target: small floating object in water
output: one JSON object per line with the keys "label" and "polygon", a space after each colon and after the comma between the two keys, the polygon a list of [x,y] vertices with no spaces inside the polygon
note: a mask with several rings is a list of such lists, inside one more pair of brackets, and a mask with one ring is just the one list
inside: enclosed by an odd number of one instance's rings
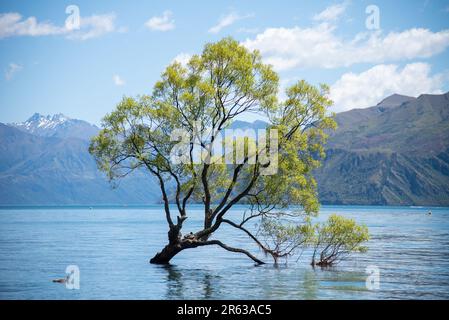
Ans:
{"label": "small floating object in water", "polygon": [[94,207],[89,207],[90,210],[94,209],[92,208]]}
{"label": "small floating object in water", "polygon": [[428,211],[428,215],[432,215],[432,212],[430,211]]}
{"label": "small floating object in water", "polygon": [[63,279],[56,279],[52,280],[52,282],[57,283],[66,283],[67,279],[65,278],[61,278]]}

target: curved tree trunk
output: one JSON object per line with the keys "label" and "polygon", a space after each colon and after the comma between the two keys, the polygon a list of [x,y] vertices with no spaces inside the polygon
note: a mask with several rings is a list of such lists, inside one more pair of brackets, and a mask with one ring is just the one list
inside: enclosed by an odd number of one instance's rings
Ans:
{"label": "curved tree trunk", "polygon": [[218,240],[208,240],[206,241],[195,238],[185,238],[176,242],[170,243],[165,246],[162,251],[158,252],[150,261],[151,264],[169,264],[170,260],[180,252],[185,249],[211,245],[217,245],[228,251],[238,253],[244,254],[254,261],[258,265],[265,263],[247,251],[242,249],[238,248],[231,247],[225,244]]}
{"label": "curved tree trunk", "polygon": [[181,239],[181,235],[180,231],[182,224],[183,220],[178,220],[178,224],[171,226],[168,232],[168,237],[169,243],[164,247],[162,251],[158,252],[150,261],[150,263],[155,264],[168,264],[171,259],[177,254],[185,248]]}
{"label": "curved tree trunk", "polygon": [[150,261],[150,263],[155,264],[169,264],[170,260],[177,254],[185,248],[180,244],[182,243],[177,243],[175,244],[169,244],[164,247],[162,251],[158,252]]}

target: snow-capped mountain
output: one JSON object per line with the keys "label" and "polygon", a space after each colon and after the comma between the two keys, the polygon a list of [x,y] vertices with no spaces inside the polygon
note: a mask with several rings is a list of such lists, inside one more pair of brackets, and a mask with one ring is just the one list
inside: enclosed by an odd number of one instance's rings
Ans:
{"label": "snow-capped mountain", "polygon": [[89,141],[81,139],[40,136],[0,123],[0,205],[63,205],[150,204],[159,202],[158,184],[148,176],[138,172],[120,182],[118,188],[112,189],[105,174],[99,171],[94,159],[88,152]]}
{"label": "snow-capped mountain", "polygon": [[43,115],[36,113],[24,122],[8,124],[9,125],[26,132],[36,135],[47,137],[72,138],[89,139],[99,131],[98,127],[82,120],[72,119],[60,113],[53,115]]}

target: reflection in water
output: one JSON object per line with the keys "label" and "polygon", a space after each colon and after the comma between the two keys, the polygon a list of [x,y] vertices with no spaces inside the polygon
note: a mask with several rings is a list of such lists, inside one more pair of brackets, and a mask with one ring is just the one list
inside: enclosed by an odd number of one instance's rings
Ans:
{"label": "reflection in water", "polygon": [[161,266],[166,272],[166,287],[167,291],[166,298],[170,300],[177,299],[212,299],[217,287],[218,287],[220,278],[218,276],[214,276],[209,270],[189,269],[181,269],[174,265]]}
{"label": "reflection in water", "polygon": [[328,267],[324,268],[320,268],[320,277],[319,281],[321,289],[325,289],[351,291],[366,291],[366,274],[360,272],[354,271],[344,271],[340,270],[336,267]]}
{"label": "reflection in water", "polygon": [[[249,289],[246,285],[252,283],[250,291],[256,294],[255,298],[262,296],[268,299],[278,299],[279,297],[311,300],[320,298],[319,291],[338,292],[345,291],[365,291],[365,275],[360,272],[339,270],[338,268],[313,268],[308,266],[303,268],[296,268],[286,265],[272,265],[268,264],[263,266],[255,266],[250,269],[242,271],[235,270],[232,274],[223,270],[226,275],[225,278],[219,275],[220,270],[196,269],[189,269],[182,266],[171,265],[165,266],[158,266],[165,276],[166,293],[165,298],[170,300],[179,299],[230,299],[243,296],[245,291]],[[247,283],[242,282],[242,273],[247,277]],[[225,291],[230,296],[223,296]]]}
{"label": "reflection in water", "polygon": [[172,299],[182,299],[183,297],[184,287],[183,289],[182,273],[177,270],[175,266],[169,265],[165,265],[161,267],[164,268],[167,272],[167,299],[171,300]]}
{"label": "reflection in water", "polygon": [[316,277],[315,270],[311,269],[313,270],[308,270],[304,272],[304,283],[303,281],[304,287],[304,296],[303,298],[307,300],[313,300],[317,299],[317,293],[318,287]]}
{"label": "reflection in water", "polygon": [[204,288],[204,299],[209,299],[212,297],[213,291],[213,278],[210,274],[206,273],[204,275],[204,282],[203,280]]}

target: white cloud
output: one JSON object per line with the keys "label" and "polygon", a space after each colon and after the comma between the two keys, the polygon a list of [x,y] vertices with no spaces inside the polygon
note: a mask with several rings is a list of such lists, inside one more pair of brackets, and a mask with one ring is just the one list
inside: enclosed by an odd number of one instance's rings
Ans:
{"label": "white cloud", "polygon": [[167,31],[171,30],[175,28],[175,22],[173,18],[172,20],[172,12],[167,10],[163,12],[162,16],[155,16],[149,19],[145,24],[145,26],[152,30],[161,31]]}
{"label": "white cloud", "polygon": [[113,79],[114,84],[117,86],[122,86],[126,84],[125,82],[119,75],[115,74],[112,79]]}
{"label": "white cloud", "polygon": [[443,78],[442,74],[431,75],[431,66],[426,63],[412,63],[405,65],[401,70],[397,65],[391,64],[387,65],[383,64],[375,66],[363,72],[357,74],[351,72],[343,74],[339,80],[331,86],[330,98],[334,101],[333,111],[339,112],[356,108],[363,108],[375,105],[387,96],[396,93],[411,96],[417,96],[423,93],[441,93]]}
{"label": "white cloud", "polygon": [[115,31],[115,26],[114,22],[116,17],[114,13],[109,14],[99,15],[93,15],[85,18],[81,17],[80,22],[80,30],[74,30],[68,34],[68,38],[70,39],[85,40],[98,37],[111,32]]}
{"label": "white cloud", "polygon": [[70,29],[65,26],[58,26],[48,21],[42,22],[38,22],[36,17],[29,17],[25,19],[18,13],[4,13],[0,15],[0,39],[15,36],[37,36],[60,35],[65,35],[70,39],[85,40],[101,36],[107,33],[115,31],[115,14],[113,13],[100,15],[93,15],[86,17],[81,17],[80,21],[81,25],[79,30],[74,29]]}
{"label": "white cloud", "polygon": [[449,29],[436,32],[432,32],[428,29],[418,28],[409,29],[401,32],[391,32],[385,35],[380,31],[369,33],[360,33],[350,40],[341,39],[335,33],[335,27],[327,23],[323,23],[312,27],[306,28],[295,27],[291,28],[270,28],[259,34],[253,39],[247,39],[243,44],[250,49],[259,49],[264,58],[265,62],[272,64],[278,71],[298,67],[317,67],[332,68],[352,65],[359,63],[380,63],[418,58],[428,58],[445,50],[449,45]]}
{"label": "white cloud", "polygon": [[231,25],[240,20],[241,20],[255,16],[253,14],[245,15],[240,15],[237,13],[233,12],[231,13],[220,18],[220,19],[216,25],[212,27],[207,31],[210,33],[219,33],[222,29]]}
{"label": "white cloud", "polygon": [[176,62],[180,63],[180,64],[185,66],[190,60],[192,56],[192,54],[186,53],[180,53],[174,58],[172,62]]}
{"label": "white cloud", "polygon": [[10,63],[5,73],[5,79],[8,81],[12,79],[16,73],[22,70],[23,68],[23,66],[15,63]]}
{"label": "white cloud", "polygon": [[59,27],[49,22],[38,22],[35,17],[30,17],[26,19],[22,19],[23,17],[18,13],[2,13],[0,16],[0,38],[4,38],[14,36],[38,36],[49,35],[62,34],[68,31],[63,27]]}
{"label": "white cloud", "polygon": [[259,30],[258,28],[239,28],[237,31],[240,33],[245,33],[256,34],[260,31]]}
{"label": "white cloud", "polygon": [[318,14],[316,14],[313,18],[313,20],[318,21],[324,22],[327,21],[334,21],[338,19],[345,11],[347,6],[347,2],[344,2],[340,4],[336,4],[328,7],[324,10]]}

